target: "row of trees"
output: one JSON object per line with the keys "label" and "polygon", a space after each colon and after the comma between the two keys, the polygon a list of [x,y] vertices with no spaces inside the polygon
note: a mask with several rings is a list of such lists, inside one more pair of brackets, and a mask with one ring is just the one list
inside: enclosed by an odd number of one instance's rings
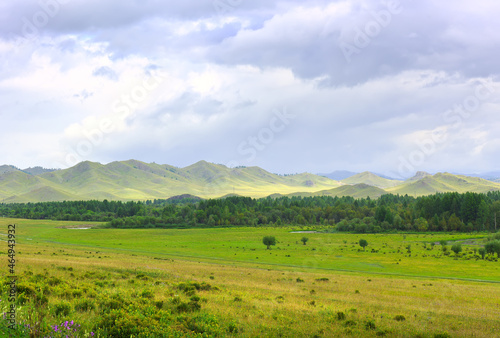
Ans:
{"label": "row of trees", "polygon": [[201,226],[278,226],[287,224],[308,225],[325,225],[336,226],[336,230],[364,233],[398,230],[403,231],[496,231],[500,216],[500,192],[488,192],[487,194],[467,193],[443,193],[415,198],[410,196],[384,195],[378,199],[363,198],[319,196],[315,197],[288,197],[255,199],[244,197],[231,197],[223,199],[195,200],[192,196],[184,199],[145,201],[147,202],[94,201],[55,202],[18,204],[0,204],[0,215],[7,217],[80,221],[103,221],[116,228],[161,227],[182,226],[186,227]]}

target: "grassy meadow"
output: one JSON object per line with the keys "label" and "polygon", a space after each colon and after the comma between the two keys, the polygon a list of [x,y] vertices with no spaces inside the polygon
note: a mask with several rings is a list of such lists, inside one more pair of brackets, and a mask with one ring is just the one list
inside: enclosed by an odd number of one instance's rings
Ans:
{"label": "grassy meadow", "polygon": [[[335,337],[342,336],[365,337],[496,337],[500,331],[500,265],[496,258],[482,260],[476,252],[488,234],[387,234],[293,233],[312,229],[295,227],[273,228],[170,229],[77,229],[88,227],[86,223],[0,219],[0,239],[5,240],[8,224],[16,224],[16,273],[18,277],[18,336],[28,336],[35,331],[44,336],[58,337],[70,325],[73,336],[128,337],[219,337],[232,336],[255,337]],[[8,268],[6,258],[2,272],[2,295],[7,295]],[[279,243],[268,251],[261,238],[268,235],[275,236]],[[450,251],[451,244],[461,242],[463,251],[457,255]],[[358,244],[360,239],[367,239],[368,245],[364,251]],[[8,304],[6,296],[2,296],[1,306],[4,313]],[[1,254],[7,257],[7,243],[2,241]],[[442,249],[441,240],[448,241],[446,253]],[[66,324],[55,333],[54,325]],[[300,241],[305,235],[309,239],[305,245]]]}

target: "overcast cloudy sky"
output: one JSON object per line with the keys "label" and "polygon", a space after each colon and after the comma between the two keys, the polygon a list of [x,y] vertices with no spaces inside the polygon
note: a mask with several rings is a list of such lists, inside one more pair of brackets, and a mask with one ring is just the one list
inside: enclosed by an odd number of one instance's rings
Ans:
{"label": "overcast cloudy sky", "polygon": [[368,0],[325,1],[271,0],[208,0],[186,1],[148,0],[1,0],[0,5],[0,164],[12,164],[22,168],[36,165],[65,168],[85,159],[105,163],[117,160],[135,159],[183,167],[201,160],[233,166],[258,166],[277,173],[326,172],[343,169],[357,171],[369,170],[395,176],[408,176],[416,170],[472,173],[498,170],[500,154],[500,61],[500,4],[499,0],[457,1],[405,0],[384,1]]}

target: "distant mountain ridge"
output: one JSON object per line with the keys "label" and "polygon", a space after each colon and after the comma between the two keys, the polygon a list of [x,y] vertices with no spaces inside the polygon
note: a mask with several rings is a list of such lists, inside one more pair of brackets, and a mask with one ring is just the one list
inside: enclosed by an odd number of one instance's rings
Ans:
{"label": "distant mountain ridge", "polygon": [[359,174],[352,176],[346,179],[342,180],[343,183],[352,185],[359,184],[365,184],[383,189],[393,187],[398,185],[402,183],[401,181],[393,180],[381,177],[373,173],[369,172],[364,172]]}
{"label": "distant mountain ridge", "polygon": [[47,169],[39,166],[27,168],[25,169],[20,169],[12,165],[1,165],[0,168],[0,175],[5,173],[10,172],[20,171],[34,176],[42,174],[48,172],[59,170],[60,169]]}
{"label": "distant mountain ridge", "polygon": [[340,181],[355,175],[358,173],[354,172],[343,170],[339,170],[328,174],[317,174],[334,180]]}
{"label": "distant mountain ridge", "polygon": [[132,160],[114,162],[104,165],[98,163],[86,161],[67,169],[42,172],[36,175],[32,175],[10,166],[2,166],[0,177],[0,203],[97,199],[124,200],[166,199],[179,195],[188,194],[203,198],[214,198],[232,194],[255,197],[264,197],[274,193],[288,194],[298,191],[311,192],[339,187],[342,183],[327,178],[307,173],[284,176],[272,174],[258,167],[233,168],[201,161],[184,168]]}
{"label": "distant mountain ridge", "polygon": [[6,203],[17,202],[32,202],[99,199],[120,200],[140,200],[167,199],[183,195],[192,199],[203,198],[219,198],[227,196],[271,197],[284,196],[344,196],[377,198],[386,193],[415,196],[433,194],[437,192],[476,192],[481,193],[500,190],[500,182],[491,181],[476,177],[446,173],[431,174],[424,172],[417,172],[415,176],[403,181],[387,178],[370,172],[356,173],[340,171],[331,174],[338,178],[349,176],[339,181],[322,176],[306,173],[291,175],[276,175],[258,167],[247,167],[229,168],[223,165],[200,161],[187,167],[181,168],[165,164],[147,163],[135,160],[127,160],[103,164],[86,161],[67,169],[59,170],[36,167],[23,170],[10,165],[0,165],[0,202]]}

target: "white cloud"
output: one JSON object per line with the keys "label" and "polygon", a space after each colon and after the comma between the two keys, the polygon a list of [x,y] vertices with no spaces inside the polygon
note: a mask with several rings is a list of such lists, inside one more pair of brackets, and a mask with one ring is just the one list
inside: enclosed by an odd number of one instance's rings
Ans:
{"label": "white cloud", "polygon": [[[67,166],[68,154],[77,154],[78,158],[105,162],[130,158],[182,165],[204,159],[225,164],[233,160],[279,172],[301,171],[324,172],[342,169],[388,172],[396,171],[401,157],[408,158],[436,130],[445,131],[448,138],[415,169],[434,171],[489,171],[498,166],[497,112],[500,105],[499,64],[497,60],[500,24],[496,18],[500,5],[491,0],[476,3],[460,0],[452,5],[428,1],[414,2],[401,1],[401,11],[393,12],[385,25],[373,13],[389,10],[383,3],[357,0],[327,1],[246,1],[225,13],[218,13],[209,1],[205,3],[162,1],[72,1],[63,6],[28,40],[12,40],[13,34],[22,35],[23,17],[29,20],[42,9],[36,1],[19,2],[7,0],[0,7],[0,91],[2,128],[12,132],[0,135],[0,141],[10,146],[0,149],[1,162],[22,166]],[[272,135],[272,142],[262,145],[251,160],[237,148],[249,138],[262,136],[273,120],[273,110],[285,107],[296,116],[286,128]],[[373,23],[379,22],[380,31],[370,36],[369,43],[347,60],[340,47],[341,42],[350,43]],[[476,95],[477,85],[488,81],[493,89],[466,117],[453,109]]]}

